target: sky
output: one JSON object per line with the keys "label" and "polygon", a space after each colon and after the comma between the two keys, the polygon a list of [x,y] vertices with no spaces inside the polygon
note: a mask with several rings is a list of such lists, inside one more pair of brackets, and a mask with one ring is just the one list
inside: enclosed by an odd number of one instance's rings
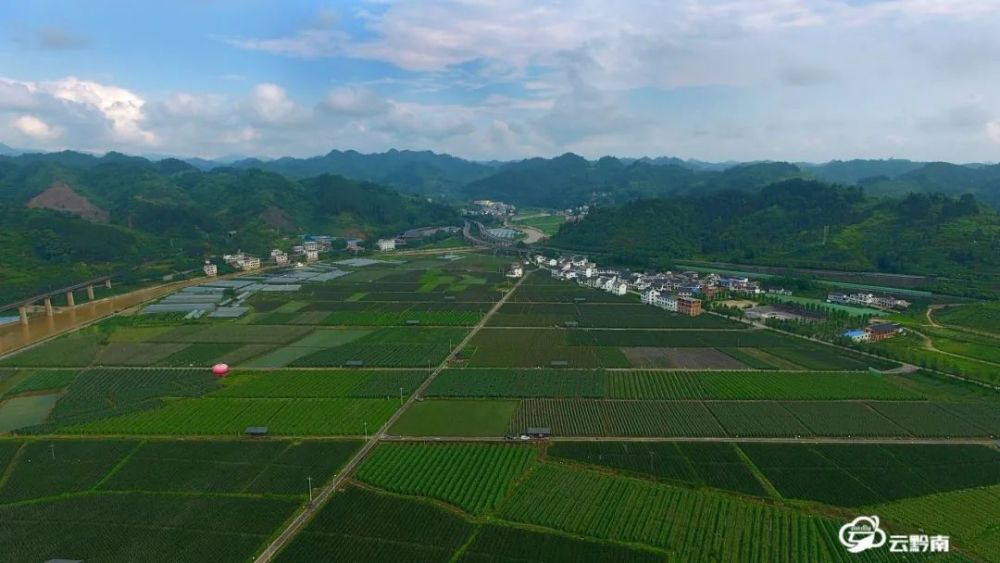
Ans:
{"label": "sky", "polygon": [[855,158],[902,158],[961,162],[1000,161],[1000,0],[503,0],[357,0],[353,1],[161,0],[34,0],[0,3],[0,143],[19,148],[206,157],[248,156],[314,156],[335,149],[377,153],[391,148],[437,151],[477,160],[554,156],[570,151],[586,156],[673,156],[715,161],[754,160],[822,161]]}

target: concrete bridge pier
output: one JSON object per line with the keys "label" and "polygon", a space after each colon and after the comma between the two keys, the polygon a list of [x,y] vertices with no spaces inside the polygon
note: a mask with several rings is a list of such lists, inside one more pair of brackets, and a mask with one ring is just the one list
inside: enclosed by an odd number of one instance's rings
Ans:
{"label": "concrete bridge pier", "polygon": [[71,308],[76,306],[75,305],[75,300],[74,295],[72,291],[67,291],[66,294],[67,306]]}
{"label": "concrete bridge pier", "polygon": [[54,313],[53,307],[51,302],[51,298],[44,298],[44,305],[47,317],[53,317]]}
{"label": "concrete bridge pier", "polygon": [[112,283],[110,278],[106,280],[105,281],[105,287],[109,289],[112,287]]}
{"label": "concrete bridge pier", "polygon": [[93,301],[95,298],[94,287],[91,285],[86,288],[88,300]]}
{"label": "concrete bridge pier", "polygon": [[29,325],[27,310],[27,306],[21,305],[23,306],[18,307],[18,310],[20,318],[20,324],[25,325]]}

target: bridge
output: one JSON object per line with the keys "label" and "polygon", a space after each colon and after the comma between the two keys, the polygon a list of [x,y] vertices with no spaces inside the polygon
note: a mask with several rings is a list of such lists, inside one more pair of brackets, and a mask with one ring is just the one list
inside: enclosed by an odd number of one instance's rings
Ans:
{"label": "bridge", "polygon": [[26,299],[13,302],[0,306],[0,311],[18,309],[21,325],[29,325],[28,307],[40,302],[44,305],[46,316],[54,317],[54,309],[51,301],[52,297],[62,294],[66,296],[67,307],[72,308],[76,306],[75,291],[85,290],[89,302],[95,300],[94,286],[102,284],[110,289],[113,275],[108,275],[33,296]]}

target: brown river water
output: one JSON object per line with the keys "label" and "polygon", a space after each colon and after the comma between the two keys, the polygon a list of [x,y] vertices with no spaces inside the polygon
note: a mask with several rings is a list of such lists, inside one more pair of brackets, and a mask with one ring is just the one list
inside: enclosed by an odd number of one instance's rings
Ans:
{"label": "brown river water", "polygon": [[0,325],[0,356],[51,337],[80,327],[122,311],[129,309],[147,301],[158,298],[184,287],[204,280],[183,280],[170,284],[139,289],[128,293],[88,302],[77,293],[77,306],[73,308],[58,308],[52,317],[46,316],[44,312],[37,312],[30,314],[28,326],[23,325],[18,322]]}

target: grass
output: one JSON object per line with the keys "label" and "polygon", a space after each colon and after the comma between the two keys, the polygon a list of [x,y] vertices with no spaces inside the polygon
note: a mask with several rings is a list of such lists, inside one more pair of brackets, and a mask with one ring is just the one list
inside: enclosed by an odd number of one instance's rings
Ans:
{"label": "grass", "polygon": [[83,367],[91,364],[96,356],[103,336],[97,329],[91,328],[78,331],[31,348],[0,361],[0,366],[29,367]]}
{"label": "grass", "polygon": [[390,434],[405,436],[503,436],[510,420],[518,406],[519,401],[489,400],[425,400],[414,404],[405,412],[389,430]]}
{"label": "grass", "polygon": [[931,314],[935,321],[943,325],[951,325],[963,328],[996,334],[1000,335],[1000,302],[983,302],[946,307],[935,311]]}

